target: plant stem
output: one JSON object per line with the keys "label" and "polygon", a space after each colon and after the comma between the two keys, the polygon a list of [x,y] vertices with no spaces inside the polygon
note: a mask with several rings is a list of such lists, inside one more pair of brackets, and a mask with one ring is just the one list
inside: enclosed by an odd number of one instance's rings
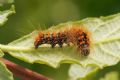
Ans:
{"label": "plant stem", "polygon": [[30,70],[16,64],[3,58],[0,58],[0,61],[4,62],[9,70],[13,73],[13,75],[18,77],[22,79],[23,80],[48,80],[48,78],[42,75]]}

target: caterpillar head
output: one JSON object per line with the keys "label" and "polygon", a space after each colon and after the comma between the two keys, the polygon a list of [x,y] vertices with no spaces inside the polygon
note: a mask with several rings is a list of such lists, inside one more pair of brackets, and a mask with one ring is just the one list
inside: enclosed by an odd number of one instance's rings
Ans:
{"label": "caterpillar head", "polygon": [[89,46],[88,45],[84,45],[83,49],[82,47],[81,50],[81,54],[85,56],[88,56],[90,52]]}
{"label": "caterpillar head", "polygon": [[34,44],[35,48],[36,49],[37,49],[39,45],[43,44],[43,42],[44,34],[42,32],[38,32],[40,33],[36,36]]}

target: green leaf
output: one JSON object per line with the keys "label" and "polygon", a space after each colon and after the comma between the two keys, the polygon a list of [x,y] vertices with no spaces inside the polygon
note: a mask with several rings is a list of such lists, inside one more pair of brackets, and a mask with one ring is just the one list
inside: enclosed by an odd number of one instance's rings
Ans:
{"label": "green leaf", "polygon": [[14,0],[0,0],[0,6],[3,6],[3,4],[9,4],[14,2]]}
{"label": "green leaf", "polygon": [[79,80],[77,79],[84,80],[91,80],[90,77],[96,73],[97,73],[98,69],[97,67],[93,67],[87,66],[89,67],[84,68],[81,66],[77,64],[72,64],[69,70],[69,80]]}
{"label": "green leaf", "polygon": [[78,55],[75,46],[65,46],[62,48],[57,47],[53,49],[49,45],[45,45],[41,46],[38,50],[34,49],[34,39],[38,32],[36,31],[17,40],[16,40],[5,46],[6,45],[0,45],[0,48],[4,51],[8,52],[9,53],[13,56],[27,62],[32,63],[39,63],[46,64],[55,68],[59,66],[61,62],[62,63],[75,63],[80,64],[84,67],[88,66],[89,65],[94,66],[98,66],[101,68],[103,68],[105,66],[109,66],[114,65],[119,62],[120,58],[120,45],[119,47],[120,41],[120,14],[116,14],[111,16],[98,18],[89,18],[79,21],[75,22],[71,22],[65,23],[55,26],[54,26],[49,29],[45,31],[47,31],[51,32],[63,29],[67,27],[71,27],[74,25],[79,25],[87,29],[91,32],[91,37],[90,39],[92,40],[90,53],[87,57],[81,56]]}
{"label": "green leaf", "polygon": [[104,78],[100,78],[99,80],[119,80],[119,73],[114,71],[112,72],[110,72],[106,74]]}
{"label": "green leaf", "polygon": [[90,66],[86,68],[81,67],[80,65],[74,64],[72,65],[71,66],[69,72],[69,76],[70,76],[69,80],[119,80],[119,72],[120,74],[119,67],[120,65],[119,64],[114,66],[108,67],[104,69],[99,69],[95,67],[90,67]]}
{"label": "green leaf", "polygon": [[13,4],[9,10],[1,11],[0,12],[0,27],[8,20],[7,17],[12,14],[15,13],[15,8]]}
{"label": "green leaf", "polygon": [[0,48],[0,57],[3,57],[4,55],[4,54]]}
{"label": "green leaf", "polygon": [[0,64],[0,80],[13,80],[13,75],[12,74],[1,61]]}
{"label": "green leaf", "polygon": [[[12,73],[6,68],[5,64],[0,61],[0,80],[14,80],[13,77]],[[15,13],[14,6],[13,4],[9,10],[1,11],[0,12],[0,27],[8,20],[7,17],[12,14]],[[13,3],[13,0],[0,0],[0,7],[4,4],[9,3]],[[0,57],[3,57],[4,55],[3,51],[0,49]]]}

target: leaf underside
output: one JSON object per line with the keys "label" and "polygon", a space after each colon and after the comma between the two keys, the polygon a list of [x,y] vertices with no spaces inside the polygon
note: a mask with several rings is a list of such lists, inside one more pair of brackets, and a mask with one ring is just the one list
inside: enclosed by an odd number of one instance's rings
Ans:
{"label": "leaf underside", "polygon": [[111,16],[98,18],[89,18],[82,20],[81,21],[64,23],[56,26],[54,26],[47,30],[45,31],[54,31],[58,30],[62,28],[70,27],[74,25],[84,25],[81,27],[85,27],[89,31],[91,32],[91,37],[92,41],[91,45],[92,45],[90,52],[90,55],[86,57],[82,56],[80,56],[77,54],[76,47],[74,46],[66,46],[62,48],[57,47],[55,48],[51,48],[47,45],[43,46],[36,50],[34,48],[34,41],[35,37],[38,33],[38,31],[35,31],[23,37],[8,44],[10,46],[16,47],[19,49],[15,51],[8,51],[11,55],[24,61],[31,63],[39,63],[46,64],[55,68],[59,66],[61,62],[62,63],[75,63],[80,64],[85,67],[85,66],[90,65],[95,65],[100,67],[101,68],[105,66],[110,66],[116,64],[120,59],[120,45],[119,47],[120,41],[119,42],[120,36],[120,14],[116,14]]}

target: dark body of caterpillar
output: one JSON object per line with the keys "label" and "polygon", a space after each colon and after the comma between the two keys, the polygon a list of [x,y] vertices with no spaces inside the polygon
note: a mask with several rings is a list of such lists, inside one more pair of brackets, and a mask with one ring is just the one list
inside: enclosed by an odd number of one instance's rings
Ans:
{"label": "dark body of caterpillar", "polygon": [[83,30],[74,28],[72,29],[61,32],[55,33],[56,32],[50,33],[46,33],[46,34],[42,32],[39,32],[39,33],[36,38],[34,44],[36,50],[39,46],[39,45],[46,44],[50,44],[53,49],[57,43],[61,48],[63,45],[63,43],[65,43],[69,45],[70,43],[74,43],[72,44],[77,45],[77,50],[80,51],[81,54],[85,56],[87,56],[90,52],[90,41],[88,37],[87,32],[86,34]]}

